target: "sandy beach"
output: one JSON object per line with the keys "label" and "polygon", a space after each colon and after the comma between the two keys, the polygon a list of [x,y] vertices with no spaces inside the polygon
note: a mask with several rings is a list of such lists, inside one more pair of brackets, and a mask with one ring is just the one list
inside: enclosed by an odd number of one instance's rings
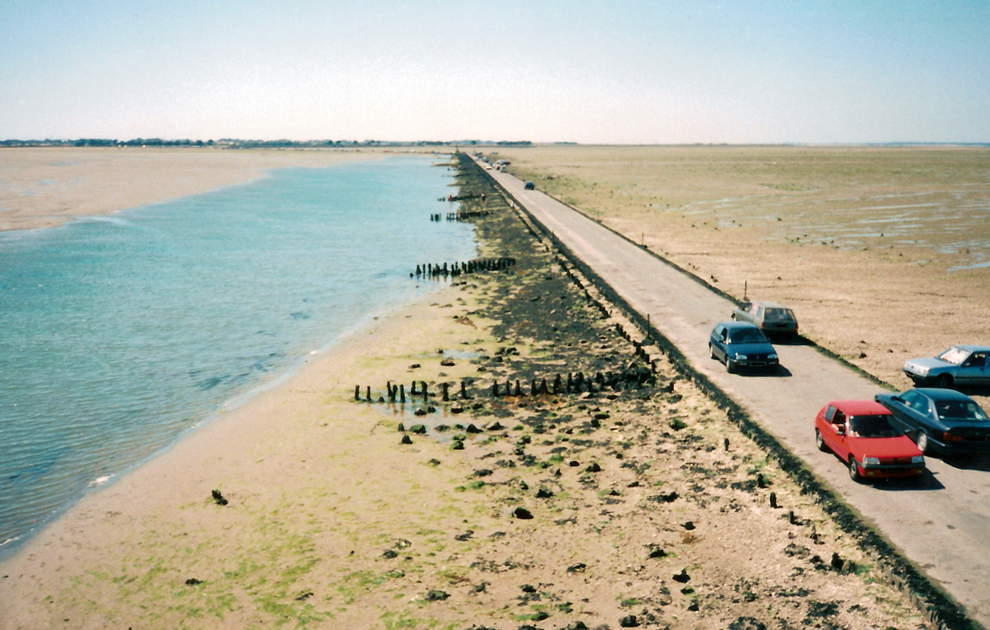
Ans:
{"label": "sandy beach", "polygon": [[387,151],[349,149],[279,150],[230,150],[214,148],[0,148],[0,231],[56,227],[76,217],[105,214],[201,193],[263,177],[267,169],[291,167],[322,167],[346,161],[381,158]]}
{"label": "sandy beach", "polygon": [[[932,628],[908,593],[892,586],[883,561],[848,533],[727,418],[725,411],[657,355],[646,370],[631,341],[643,337],[618,315],[602,319],[596,293],[544,242],[538,242],[491,193],[478,226],[483,256],[510,256],[517,264],[503,272],[468,276],[417,304],[394,311],[309,363],[293,377],[190,435],[164,454],[81,501],[0,567],[0,628],[194,628],[274,626],[344,628],[726,628]],[[614,375],[580,391],[554,391],[554,375]],[[385,402],[387,384],[402,383],[410,399],[404,407]],[[411,383],[426,383],[433,398],[412,400]],[[546,394],[531,391],[543,379],[550,383]],[[450,384],[451,402],[440,398],[443,383]],[[467,383],[468,400],[458,396],[458,384]],[[505,395],[514,381],[520,394]]]}

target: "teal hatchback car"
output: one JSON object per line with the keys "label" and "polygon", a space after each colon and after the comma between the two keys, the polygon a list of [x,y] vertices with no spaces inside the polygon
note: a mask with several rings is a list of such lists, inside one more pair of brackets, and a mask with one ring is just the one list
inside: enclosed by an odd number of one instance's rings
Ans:
{"label": "teal hatchback car", "polygon": [[710,357],[724,363],[728,372],[732,373],[741,368],[763,369],[769,372],[775,372],[779,363],[776,351],[761,329],[752,324],[739,322],[722,322],[717,324],[711,332],[709,344]]}

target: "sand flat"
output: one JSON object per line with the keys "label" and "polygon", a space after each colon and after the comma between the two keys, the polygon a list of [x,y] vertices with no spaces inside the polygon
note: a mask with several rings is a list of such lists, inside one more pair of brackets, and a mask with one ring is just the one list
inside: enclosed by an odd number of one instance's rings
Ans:
{"label": "sand flat", "polygon": [[348,161],[382,158],[386,152],[370,150],[321,149],[305,150],[232,150],[217,148],[0,148],[0,231],[56,227],[76,217],[105,214],[201,193],[263,177],[268,169],[291,167],[322,167]]}

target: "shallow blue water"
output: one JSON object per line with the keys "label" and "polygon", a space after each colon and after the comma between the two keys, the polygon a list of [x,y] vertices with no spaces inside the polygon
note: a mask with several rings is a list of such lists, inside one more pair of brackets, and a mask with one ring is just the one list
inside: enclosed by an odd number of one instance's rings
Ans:
{"label": "shallow blue water", "polygon": [[3,555],[103,478],[114,476],[169,445],[184,431],[207,419],[227,403],[288,374],[312,351],[330,345],[370,317],[434,288],[408,278],[417,263],[464,260],[474,257],[473,230],[465,224],[430,222],[430,214],[448,210],[436,200],[448,194],[451,174],[428,159],[412,157],[346,164],[329,168],[281,170],[253,183],[42,231],[0,234],[0,542]]}

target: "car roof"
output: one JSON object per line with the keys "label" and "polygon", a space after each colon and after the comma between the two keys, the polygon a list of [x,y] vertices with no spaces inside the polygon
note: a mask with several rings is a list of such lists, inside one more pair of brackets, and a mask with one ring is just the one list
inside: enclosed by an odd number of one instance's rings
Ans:
{"label": "car roof", "polygon": [[973,402],[971,398],[961,393],[951,389],[935,388],[915,388],[916,391],[933,400],[940,401],[950,401]]}
{"label": "car roof", "polygon": [[758,326],[747,322],[733,321],[727,322],[720,322],[716,325],[721,326],[729,330],[748,329],[752,329],[761,330]]}
{"label": "car roof", "polygon": [[877,402],[872,400],[840,400],[827,403],[842,411],[847,415],[886,415],[890,413],[888,409]]}
{"label": "car roof", "polygon": [[765,308],[778,308],[785,309],[790,307],[779,303],[767,301],[754,300],[749,303],[759,305]]}
{"label": "car roof", "polygon": [[954,347],[962,349],[971,352],[981,351],[986,352],[990,352],[990,346],[974,345],[960,344],[956,344]]}

